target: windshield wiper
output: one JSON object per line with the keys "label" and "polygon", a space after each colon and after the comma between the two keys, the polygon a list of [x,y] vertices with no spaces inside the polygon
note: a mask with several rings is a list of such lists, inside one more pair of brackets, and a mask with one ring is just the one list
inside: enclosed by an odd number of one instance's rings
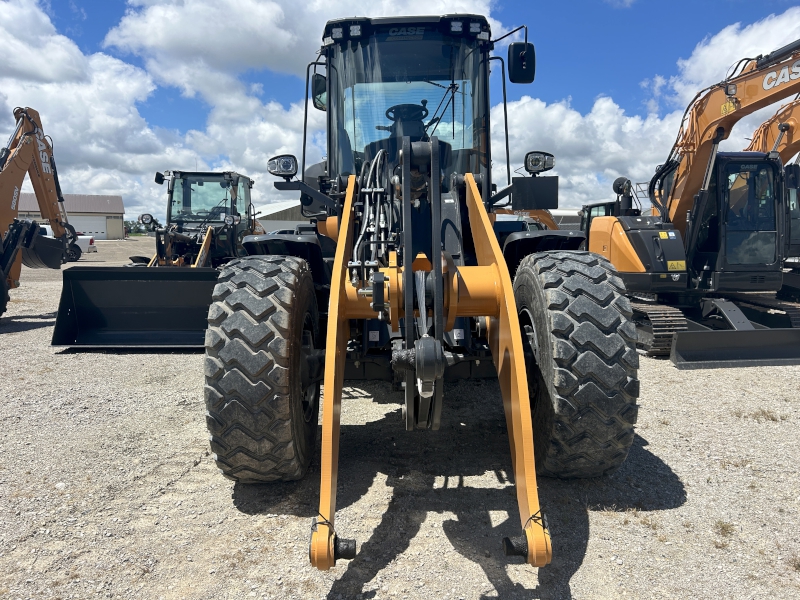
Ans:
{"label": "windshield wiper", "polygon": [[[453,103],[453,113],[455,110],[454,96],[459,89],[459,85],[453,82],[447,87],[428,81],[428,83],[431,83],[446,90],[437,108],[434,112],[433,116],[424,129],[428,138],[432,137],[451,102]],[[427,134],[427,129],[435,123],[435,127],[430,134]],[[455,137],[455,113],[453,115],[453,137]],[[437,117],[440,108],[442,108],[442,113],[440,117]],[[441,107],[446,97],[448,102]]]}
{"label": "windshield wiper", "polygon": [[202,227],[211,219],[213,212],[213,210],[229,200],[226,192],[226,197],[222,199],[219,203],[210,210],[208,216],[202,221],[198,227],[202,230]]}

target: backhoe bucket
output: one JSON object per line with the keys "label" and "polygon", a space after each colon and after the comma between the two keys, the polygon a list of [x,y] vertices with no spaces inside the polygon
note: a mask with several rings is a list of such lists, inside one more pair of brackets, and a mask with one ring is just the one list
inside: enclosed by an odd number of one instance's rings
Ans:
{"label": "backhoe bucket", "polygon": [[64,245],[61,240],[46,236],[40,235],[32,235],[32,243],[30,247],[21,246],[20,250],[23,265],[29,268],[39,268],[60,269],[64,252]]}
{"label": "backhoe bucket", "polygon": [[682,370],[716,368],[796,365],[800,364],[800,328],[788,329],[761,329],[738,331],[718,330],[678,332],[674,334],[670,358],[677,368]]}
{"label": "backhoe bucket", "polygon": [[218,273],[214,268],[150,267],[73,267],[63,271],[63,287],[52,342],[53,346],[82,347],[148,347],[203,348],[207,325],[207,315]]}

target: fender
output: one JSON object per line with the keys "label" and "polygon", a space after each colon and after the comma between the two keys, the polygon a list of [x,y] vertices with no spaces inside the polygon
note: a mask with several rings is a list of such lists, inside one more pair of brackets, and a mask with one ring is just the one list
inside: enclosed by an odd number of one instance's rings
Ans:
{"label": "fender", "polygon": [[[250,256],[267,255],[275,255],[292,256],[305,260],[311,269],[317,295],[318,308],[321,314],[327,312],[329,298],[331,278],[331,264],[323,258],[330,253],[331,258],[335,249],[335,243],[327,238],[322,238],[322,244],[319,237],[312,235],[278,234],[248,235],[242,239],[242,245]],[[326,241],[330,241],[333,248],[322,248]]]}
{"label": "fender", "polygon": [[508,266],[509,272],[513,276],[519,264],[525,256],[539,252],[557,250],[578,250],[586,240],[585,232],[572,230],[541,230],[539,231],[528,231],[516,232],[509,235],[503,247],[503,255]]}

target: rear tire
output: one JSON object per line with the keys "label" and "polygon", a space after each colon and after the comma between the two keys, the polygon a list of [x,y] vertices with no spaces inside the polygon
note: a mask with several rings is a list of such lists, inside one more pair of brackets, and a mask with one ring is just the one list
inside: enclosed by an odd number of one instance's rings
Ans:
{"label": "rear tire", "polygon": [[580,478],[600,476],[613,472],[624,462],[633,441],[638,408],[635,402],[639,394],[637,334],[629,301],[624,295],[624,285],[611,264],[604,258],[592,253],[575,251],[558,251],[530,255],[521,262],[514,281],[515,296],[524,342],[527,346],[526,362],[532,411],[537,472],[547,476],[563,478]]}
{"label": "rear tire", "polygon": [[66,251],[67,262],[77,262],[80,258],[82,254],[82,250],[78,245],[73,243],[69,245]]}
{"label": "rear tire", "polygon": [[319,318],[312,275],[306,261],[286,256],[257,256],[230,261],[222,270],[213,293],[205,341],[205,386],[204,391],[211,448],[218,466],[226,477],[245,483],[298,480],[303,477],[311,461],[317,435],[320,389],[319,381],[311,383],[304,353],[313,352],[315,342],[319,337],[318,324]]}

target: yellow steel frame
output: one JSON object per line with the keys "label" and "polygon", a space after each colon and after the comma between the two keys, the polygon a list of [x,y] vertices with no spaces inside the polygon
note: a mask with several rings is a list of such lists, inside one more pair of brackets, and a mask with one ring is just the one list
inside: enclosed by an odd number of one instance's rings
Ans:
{"label": "yellow steel frame", "polygon": [[209,226],[206,232],[199,252],[198,253],[196,260],[192,267],[193,268],[203,267],[205,264],[208,256],[213,235],[213,227]]}
{"label": "yellow steel frame", "polygon": [[[460,268],[448,263],[444,272],[448,324],[457,316],[486,316],[488,320],[488,337],[501,388],[509,436],[521,525],[527,539],[529,564],[540,567],[550,563],[552,554],[550,538],[541,513],[536,482],[532,421],[520,326],[509,273],[473,176],[467,174],[467,203],[478,266]],[[367,298],[359,295],[347,278],[347,258],[352,254],[353,238],[352,210],[356,187],[355,176],[350,176],[348,183],[333,270],[328,323],[324,385],[319,518],[311,538],[309,554],[312,565],[326,571],[334,566],[336,488],[337,484],[341,398],[350,319],[374,317]],[[403,267],[398,267],[394,254],[388,269],[382,269],[389,281],[390,321],[395,329],[400,317],[404,316],[399,286]]]}

